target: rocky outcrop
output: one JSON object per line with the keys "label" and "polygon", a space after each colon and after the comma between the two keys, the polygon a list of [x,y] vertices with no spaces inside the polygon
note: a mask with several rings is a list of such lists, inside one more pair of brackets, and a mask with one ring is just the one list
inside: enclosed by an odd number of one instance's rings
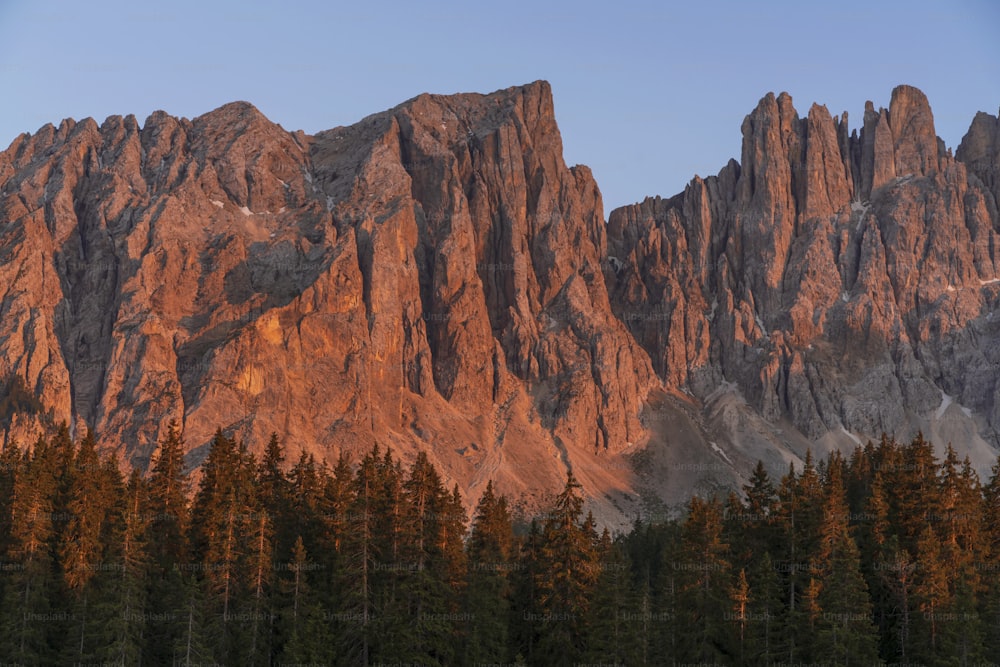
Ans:
{"label": "rocky outcrop", "polygon": [[[978,433],[995,447],[1000,423],[1000,331],[994,319],[1000,293],[997,215],[989,177],[996,164],[996,120],[980,113],[956,161],[936,138],[929,103],[919,90],[902,85],[894,90],[888,111],[867,104],[861,134],[847,135],[847,115],[833,119],[824,107],[813,105],[805,119],[798,117],[787,94],[765,96],[743,123],[742,164],[730,163],[715,177],[693,180],[685,192],[669,200],[655,199],[613,211],[609,218],[609,249],[622,268],[607,272],[614,305],[667,383],[706,402],[722,383],[731,382],[758,413],[774,424],[784,420],[815,444],[851,444],[850,439],[886,432],[908,438],[955,401],[978,418]],[[995,450],[977,439],[975,457],[981,468],[996,457]],[[629,315],[636,312],[663,314],[656,324]]]}
{"label": "rocky outcrop", "polygon": [[968,132],[960,144],[955,154],[957,159],[967,166],[970,176],[974,176],[986,196],[987,205],[991,213],[995,215],[1000,199],[1000,150],[1000,118],[980,111],[975,116]]}
{"label": "rocky outcrop", "polygon": [[639,509],[737,486],[759,457],[780,475],[808,449],[846,448],[884,431],[904,438],[921,428],[943,446],[950,438],[984,472],[995,459],[1000,415],[1000,260],[998,256],[1000,129],[996,117],[979,114],[954,158],[936,137],[929,105],[920,90],[900,85],[885,110],[867,103],[860,132],[816,104],[801,118],[788,95],[766,95],[744,122],[741,157],[669,199],[652,198],[604,216],[601,195],[588,168],[565,165],[549,84],[540,82],[487,95],[420,96],[393,109],[313,136],[275,126],[249,103],[236,102],[189,121],[157,111],[141,125],[132,117],[63,122],[17,138],[0,158],[0,378],[19,376],[44,404],[4,422],[5,440],[29,441],[48,424],[66,420],[77,432],[90,428],[129,465],[146,468],[170,419],[180,422],[196,468],[217,426],[260,448],[274,430],[295,456],[304,451],[326,459],[380,442],[407,459],[424,450],[472,503],[489,478],[532,510],[574,470],[602,522],[622,521]]}
{"label": "rocky outcrop", "polygon": [[291,448],[329,458],[342,448],[362,450],[379,440],[406,456],[430,448],[448,476],[470,491],[493,476],[510,491],[541,494],[558,485],[578,457],[609,456],[643,435],[639,417],[646,394],[657,382],[646,355],[611,311],[602,268],[607,248],[601,196],[588,168],[565,166],[548,83],[540,82],[487,95],[421,96],[394,109],[314,136],[286,132],[246,103],[232,103],[191,121],[156,112],[140,127],[133,117],[65,122],[18,138],[0,158],[0,269],[3,359],[0,374],[20,374],[61,420],[92,429],[132,465],[146,466],[170,418],[181,423],[195,465],[219,425],[258,447],[276,430]]}

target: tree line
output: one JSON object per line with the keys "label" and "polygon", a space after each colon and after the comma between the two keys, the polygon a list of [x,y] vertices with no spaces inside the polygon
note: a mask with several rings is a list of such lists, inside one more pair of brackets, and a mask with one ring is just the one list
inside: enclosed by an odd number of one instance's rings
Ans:
{"label": "tree line", "polygon": [[66,427],[26,448],[7,446],[0,455],[0,657],[16,664],[227,665],[669,665],[674,663],[868,665],[891,663],[974,666],[1000,654],[1000,487],[996,470],[985,486],[950,446],[940,462],[922,436],[903,444],[889,438],[794,469],[774,481],[760,462],[740,495],[691,499],[683,516],[655,522],[637,519],[627,534],[600,532],[572,475],[545,514],[525,523],[516,520],[509,501],[488,484],[471,518],[467,516],[457,486],[449,491],[424,453],[407,466],[378,446],[354,463],[343,455],[331,465],[304,454],[292,464],[274,435],[258,461],[243,444],[217,431],[196,486],[187,478],[181,434],[172,424],[147,475],[123,475],[112,457],[101,457],[90,434],[74,443]]}

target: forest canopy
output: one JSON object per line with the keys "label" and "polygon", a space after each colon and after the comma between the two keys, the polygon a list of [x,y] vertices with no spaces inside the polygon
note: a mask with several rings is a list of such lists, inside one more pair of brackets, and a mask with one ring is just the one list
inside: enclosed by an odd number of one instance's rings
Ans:
{"label": "forest canopy", "polygon": [[950,446],[941,461],[922,436],[903,444],[889,438],[805,465],[773,480],[759,463],[741,494],[691,499],[682,518],[654,523],[638,518],[626,535],[599,530],[571,473],[547,512],[516,531],[510,501],[488,484],[469,518],[457,487],[450,489],[423,453],[407,466],[379,446],[358,460],[318,461],[306,454],[291,462],[274,435],[258,460],[245,445],[217,431],[195,489],[185,473],[182,436],[172,425],[147,475],[123,475],[113,459],[100,456],[90,434],[74,443],[66,427],[26,448],[8,446],[0,455],[0,655],[21,664],[270,664],[559,665],[591,664],[660,665],[681,662],[756,665],[787,663],[854,665],[906,662],[930,665],[972,664],[1000,654],[1000,484],[995,473],[985,485]]}

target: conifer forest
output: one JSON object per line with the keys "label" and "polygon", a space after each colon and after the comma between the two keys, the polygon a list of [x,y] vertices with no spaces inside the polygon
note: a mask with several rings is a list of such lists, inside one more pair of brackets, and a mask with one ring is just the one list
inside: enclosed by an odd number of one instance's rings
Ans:
{"label": "conifer forest", "polygon": [[358,460],[317,461],[308,455],[288,462],[281,442],[273,436],[260,461],[242,444],[218,431],[196,484],[186,474],[181,433],[172,427],[147,473],[123,476],[113,458],[99,456],[92,436],[73,441],[66,427],[28,447],[8,446],[0,456],[0,596],[0,654],[6,664],[37,665],[713,665],[988,665],[1000,652],[1000,479],[982,480],[949,446],[941,460],[922,436],[904,444],[889,438],[791,470],[777,480],[759,463],[743,494],[693,499],[678,517],[639,517],[626,535],[598,529],[571,474],[544,516],[524,517],[489,484],[471,515],[423,454],[406,467],[387,449],[377,447]]}

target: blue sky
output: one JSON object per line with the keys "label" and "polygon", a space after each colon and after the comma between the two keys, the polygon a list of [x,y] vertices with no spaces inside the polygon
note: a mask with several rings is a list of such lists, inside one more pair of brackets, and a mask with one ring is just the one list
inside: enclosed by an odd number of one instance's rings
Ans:
{"label": "blue sky", "polygon": [[730,157],[740,158],[740,123],[767,91],[790,93],[801,116],[815,100],[835,114],[848,110],[851,128],[859,125],[866,100],[888,107],[892,87],[903,82],[920,87],[931,99],[938,135],[955,148],[978,109],[997,114],[1000,103],[1000,6],[988,0],[941,2],[775,2],[771,3],[571,2],[355,2],[296,0],[281,3],[177,0],[158,4],[133,1],[0,0],[0,146],[51,121],[132,113],[142,122],[156,108],[191,118],[237,98],[250,101],[286,129],[313,132],[353,122],[421,93],[487,92],[540,79],[551,81],[567,162],[590,165],[604,194],[606,210],[656,194],[670,196],[681,190],[693,175],[713,175]]}

